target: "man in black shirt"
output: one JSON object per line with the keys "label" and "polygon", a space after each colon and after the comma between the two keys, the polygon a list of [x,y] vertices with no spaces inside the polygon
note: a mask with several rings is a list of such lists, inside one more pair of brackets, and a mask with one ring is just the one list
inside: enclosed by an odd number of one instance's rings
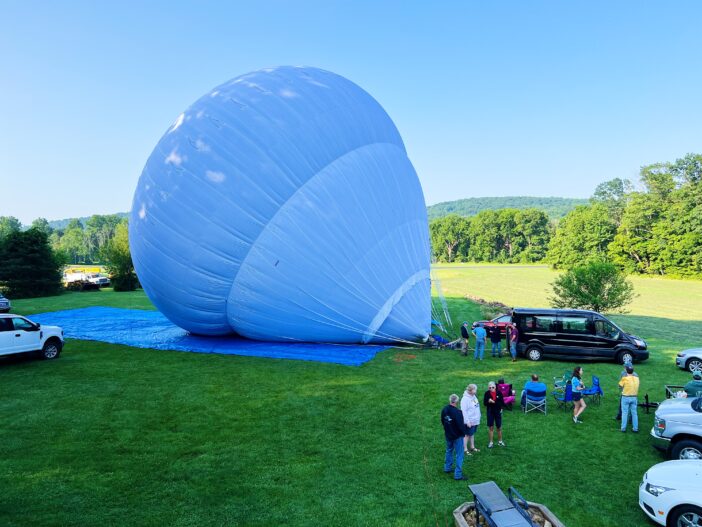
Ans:
{"label": "man in black shirt", "polygon": [[460,328],[462,341],[461,344],[461,353],[463,356],[467,356],[467,350],[469,341],[468,324],[465,320]]}
{"label": "man in black shirt", "polygon": [[459,400],[458,395],[452,394],[449,398],[449,404],[442,409],[441,416],[441,421],[444,428],[446,443],[446,450],[444,472],[449,474],[452,470],[455,453],[455,463],[454,480],[463,480],[462,467],[464,454],[463,441],[465,430],[462,412],[456,406]]}
{"label": "man in black shirt", "polygon": [[502,337],[500,327],[497,325],[492,326],[494,327],[489,328],[489,335],[492,345],[492,357],[501,357],[501,343]]}

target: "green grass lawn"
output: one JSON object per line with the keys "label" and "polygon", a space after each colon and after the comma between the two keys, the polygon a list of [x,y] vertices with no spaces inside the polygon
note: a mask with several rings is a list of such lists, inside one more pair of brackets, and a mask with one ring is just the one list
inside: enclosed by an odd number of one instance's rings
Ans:
{"label": "green grass lawn", "polygon": [[[467,482],[455,482],[442,472],[444,441],[438,414],[451,392],[461,394],[468,382],[478,383],[481,395],[488,381],[503,376],[520,387],[534,370],[547,382],[574,364],[550,361],[538,363],[489,359],[477,364],[453,351],[390,349],[360,368],[306,362],[148,350],[93,342],[69,341],[60,359],[48,362],[16,358],[0,361],[0,491],[0,526],[166,525],[181,526],[258,525],[453,525],[452,510],[468,499]],[[514,485],[530,500],[544,503],[569,526],[640,526],[648,523],[637,505],[638,484],[645,469],[662,460],[646,436],[654,417],[640,412],[640,434],[619,434],[615,420],[619,366],[611,363],[584,364],[586,382],[593,373],[601,377],[606,395],[600,407],[590,406],[583,415],[584,424],[575,426],[567,413],[550,406],[548,416],[505,412],[504,423],[505,448],[488,450],[484,417],[476,441],[482,452],[465,460],[464,469],[470,483],[493,479],[503,488]],[[671,359],[682,343],[699,343],[702,314],[689,297],[702,291],[699,283],[649,280],[651,293],[660,310],[644,311],[641,298],[622,324],[652,342],[652,358],[638,367],[643,392],[660,399],[665,383],[682,383],[688,375],[674,368]],[[480,319],[479,307],[459,297],[467,293],[525,305],[544,305],[535,291],[553,278],[548,269],[503,267],[439,270],[454,321]],[[32,313],[93,305],[144,308],[151,306],[143,293],[124,294],[104,291],[12,302],[17,312]]]}

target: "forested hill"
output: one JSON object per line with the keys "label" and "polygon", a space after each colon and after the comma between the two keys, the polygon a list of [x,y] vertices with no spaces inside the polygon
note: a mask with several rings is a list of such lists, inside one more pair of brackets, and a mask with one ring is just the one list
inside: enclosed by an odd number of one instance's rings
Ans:
{"label": "forested hill", "polygon": [[440,203],[427,207],[428,216],[429,220],[445,216],[449,214],[455,214],[468,217],[473,216],[483,210],[492,210],[509,208],[520,209],[534,208],[544,211],[549,218],[556,219],[561,218],[578,205],[588,204],[588,200],[571,198],[515,196],[513,197],[492,197],[470,198]]}

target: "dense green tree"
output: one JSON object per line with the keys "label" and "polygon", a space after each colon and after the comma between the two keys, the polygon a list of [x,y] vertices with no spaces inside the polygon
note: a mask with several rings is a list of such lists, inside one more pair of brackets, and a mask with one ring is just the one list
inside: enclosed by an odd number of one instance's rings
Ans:
{"label": "dense green tree", "polygon": [[61,282],[60,265],[50,247],[46,233],[34,228],[24,231],[13,231],[0,241],[0,284],[5,293],[15,298],[20,298],[55,295],[61,291]]}
{"label": "dense green tree", "polygon": [[647,273],[655,272],[658,266],[657,258],[658,250],[657,244],[652,237],[652,229],[659,220],[662,213],[663,201],[647,193],[632,193],[629,198],[629,202],[622,215],[621,221],[616,234],[608,250],[613,262],[630,272]]}
{"label": "dense green tree", "polygon": [[128,233],[128,224],[127,220],[123,220],[116,226],[114,236],[108,243],[104,252],[106,259],[106,266],[111,278],[111,282],[115,291],[133,291],[139,286],[139,282],[135,273],[130,251]]}
{"label": "dense green tree", "polygon": [[500,212],[492,210],[483,210],[471,219],[469,231],[470,243],[468,254],[469,259],[477,262],[490,261],[494,262],[499,261],[504,261],[504,235],[502,231]]}
{"label": "dense green tree", "polygon": [[468,231],[470,223],[468,219],[455,215],[450,215],[434,220],[429,224],[430,236],[434,257],[439,261],[452,262],[465,256],[467,251],[468,237]]}
{"label": "dense green tree", "polygon": [[603,261],[592,261],[583,265],[577,266],[560,275],[552,284],[554,295],[550,300],[553,307],[558,308],[586,309],[599,312],[614,311],[620,311],[633,300],[634,296],[633,286],[614,263]]}
{"label": "dense green tree", "polygon": [[627,198],[633,190],[633,184],[627,179],[615,178],[598,185],[590,199],[591,203],[599,203],[605,206],[614,220],[618,225],[627,203]]}
{"label": "dense green tree", "polygon": [[88,262],[88,250],[86,245],[83,224],[78,220],[74,218],[68,225],[64,231],[63,235],[60,239],[59,248],[67,257],[70,263],[75,264]]}
{"label": "dense green tree", "polygon": [[48,221],[44,218],[37,218],[32,222],[31,227],[32,228],[39,230],[43,232],[49,236],[54,232],[50,225]]}
{"label": "dense green tree", "polygon": [[12,216],[0,216],[0,240],[2,239],[11,233],[16,232],[21,230],[22,226],[21,222],[16,218]]}
{"label": "dense green tree", "polygon": [[606,206],[600,203],[595,203],[591,205],[578,207],[561,220],[556,231],[550,242],[548,251],[547,258],[554,268],[561,269],[568,269],[592,261],[606,258],[609,244],[613,241],[616,230],[616,225]]}
{"label": "dense green tree", "polygon": [[515,225],[515,230],[518,234],[517,244],[519,251],[517,257],[520,262],[536,262],[544,260],[550,239],[550,225],[548,216],[542,211],[535,209],[516,210],[514,217]]}

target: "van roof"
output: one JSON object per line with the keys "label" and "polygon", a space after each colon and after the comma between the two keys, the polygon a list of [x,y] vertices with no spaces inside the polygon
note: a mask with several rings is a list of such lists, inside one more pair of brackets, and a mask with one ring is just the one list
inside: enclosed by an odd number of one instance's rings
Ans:
{"label": "van roof", "polygon": [[573,309],[563,309],[541,308],[519,308],[517,307],[513,309],[513,314],[556,316],[561,315],[585,315],[600,314],[594,311]]}

